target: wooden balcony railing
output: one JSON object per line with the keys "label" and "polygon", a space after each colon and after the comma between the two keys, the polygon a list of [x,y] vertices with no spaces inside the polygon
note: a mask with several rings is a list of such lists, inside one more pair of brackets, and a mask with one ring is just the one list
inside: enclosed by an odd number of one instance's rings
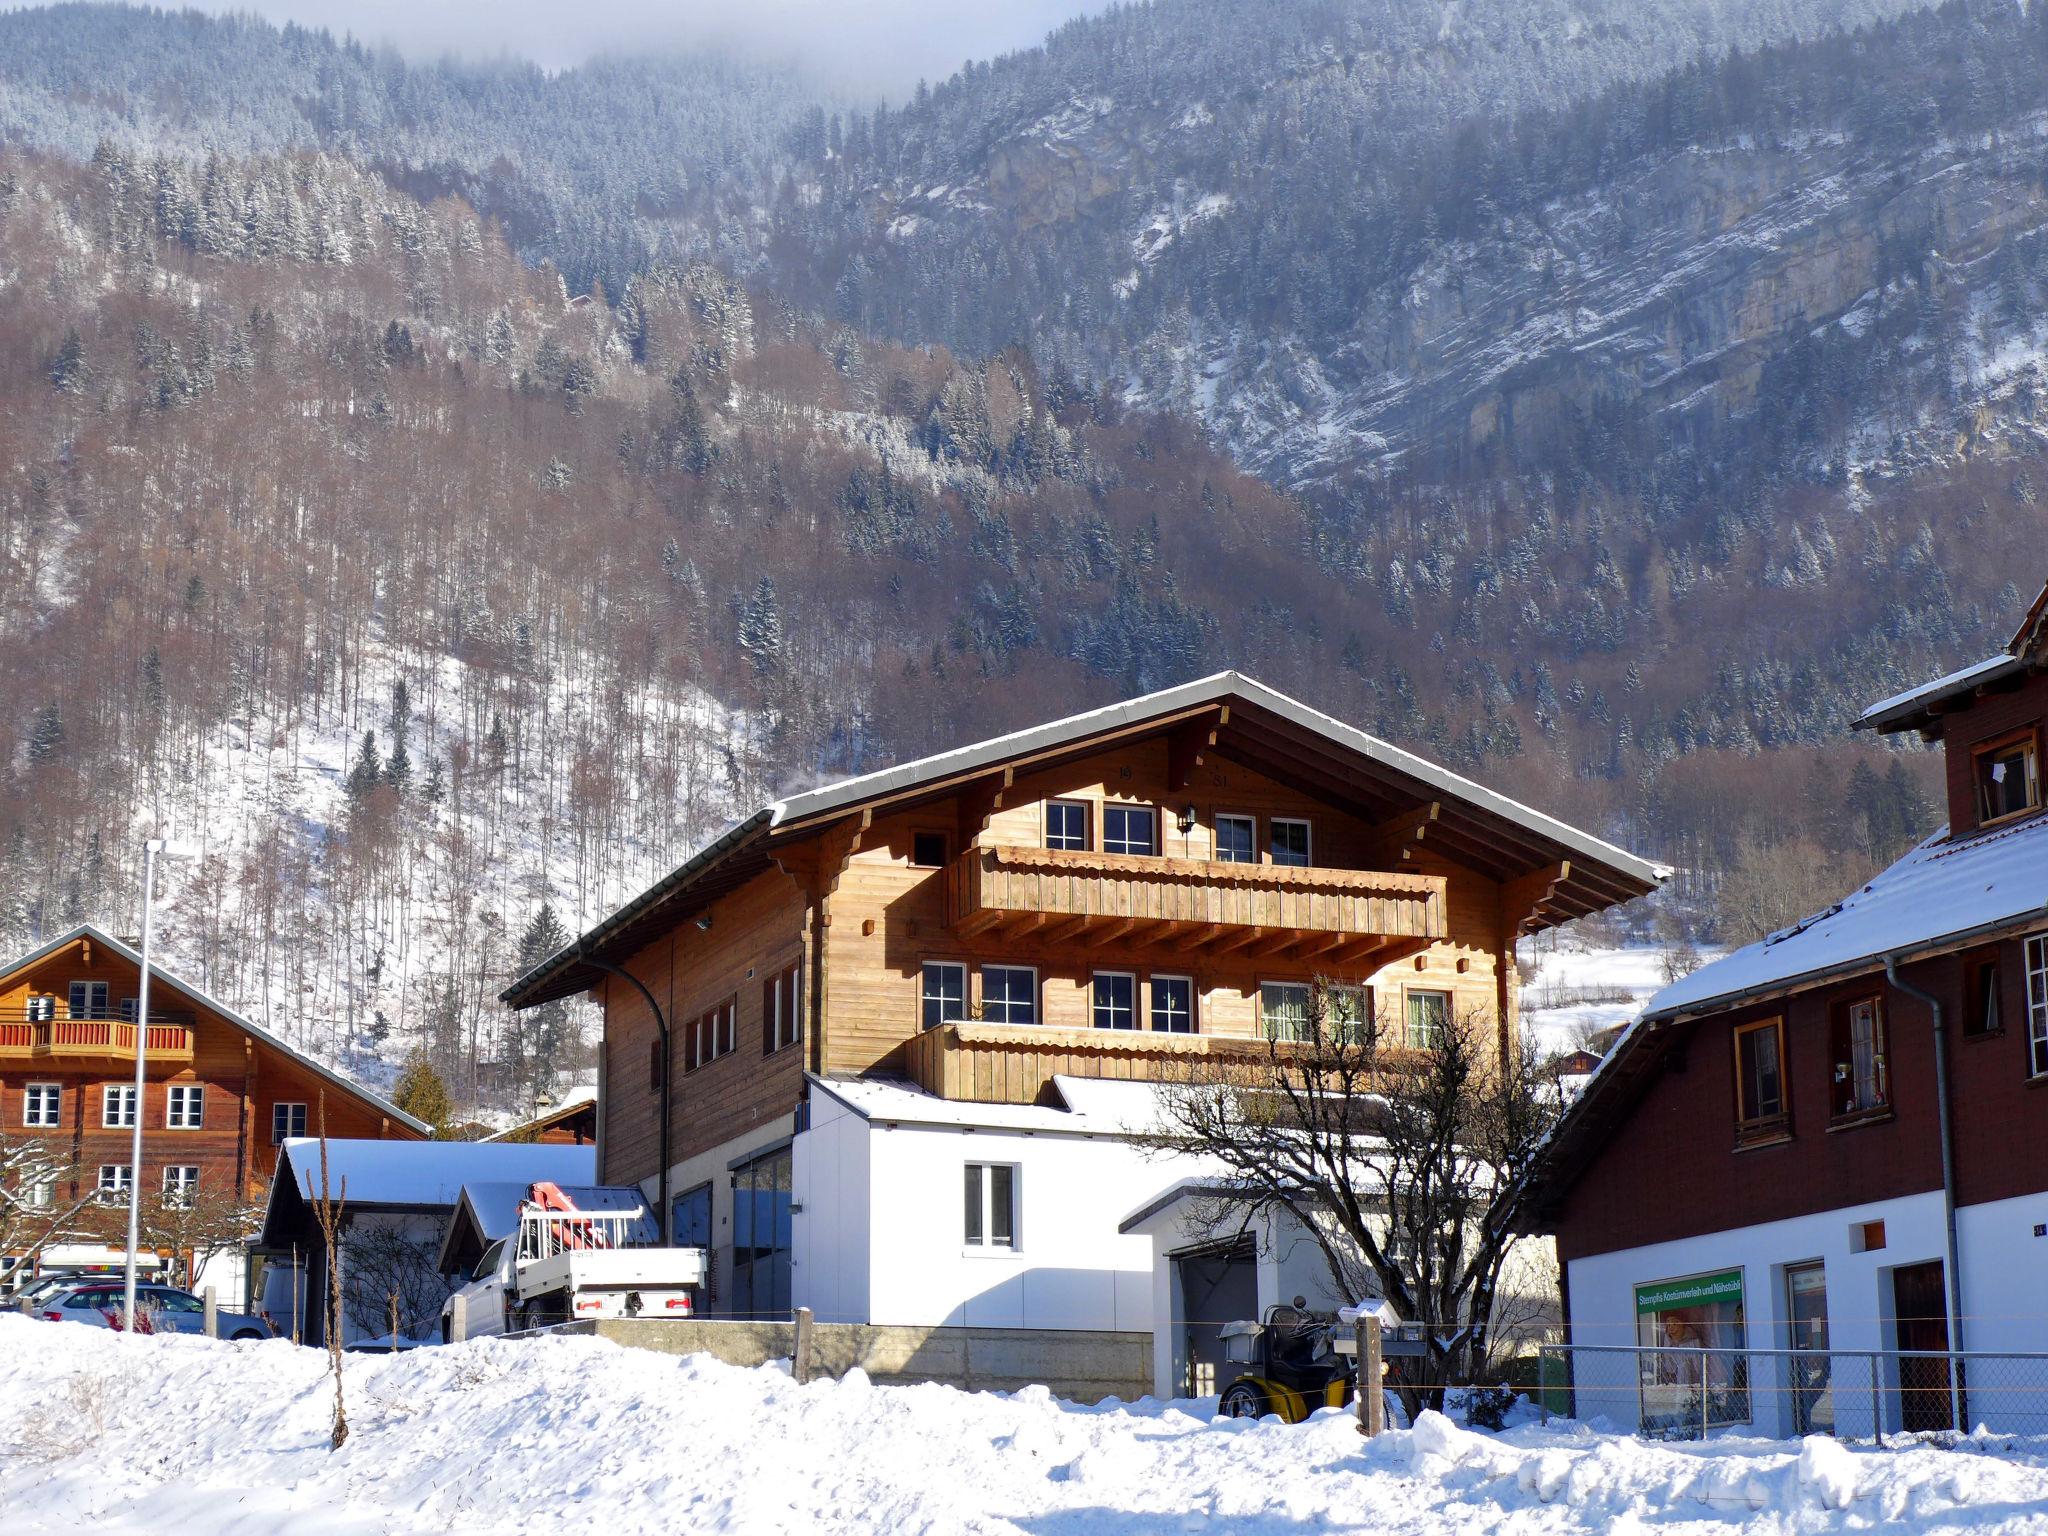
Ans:
{"label": "wooden balcony railing", "polygon": [[1086,944],[1164,945],[1213,957],[1243,949],[1250,955],[1291,954],[1339,966],[1403,941],[1418,945],[1446,937],[1446,881],[1440,876],[1347,869],[1238,864],[1012,846],[967,849],[948,869],[948,922],[958,936],[990,932],[1013,938],[1028,930],[1043,940],[1075,939]]}
{"label": "wooden balcony railing", "polygon": [[[1166,1034],[1142,1030],[1106,1030],[994,1025],[966,1021],[925,1030],[905,1043],[906,1074],[932,1094],[949,1099],[1021,1104],[1042,1103],[1047,1086],[1056,1075],[1128,1081],[1170,1081],[1194,1065],[1192,1058],[1224,1058],[1249,1064],[1267,1061],[1270,1047],[1263,1038],[1238,1035]],[[1215,1069],[1212,1059],[1202,1075]]]}
{"label": "wooden balcony railing", "polygon": [[[25,1018],[19,1016],[0,1020],[0,1060],[49,1062],[134,1057],[138,1024],[118,1019]],[[194,1032],[188,1023],[161,1023],[154,1020],[148,1025],[147,1054],[152,1059],[190,1061],[194,1048]]]}

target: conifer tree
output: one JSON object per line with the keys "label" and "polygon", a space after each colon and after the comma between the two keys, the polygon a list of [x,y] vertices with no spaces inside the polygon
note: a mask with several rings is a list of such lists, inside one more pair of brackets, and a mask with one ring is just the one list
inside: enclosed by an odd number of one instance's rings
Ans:
{"label": "conifer tree", "polygon": [[423,1052],[415,1052],[408,1059],[394,1087],[392,1101],[397,1107],[432,1127],[436,1139],[448,1139],[447,1132],[455,1117],[454,1101],[445,1081]]}

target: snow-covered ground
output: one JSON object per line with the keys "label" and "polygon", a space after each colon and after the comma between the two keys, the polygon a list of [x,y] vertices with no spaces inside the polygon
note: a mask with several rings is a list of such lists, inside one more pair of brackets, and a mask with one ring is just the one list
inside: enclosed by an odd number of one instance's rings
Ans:
{"label": "snow-covered ground", "polygon": [[[1524,940],[1517,955],[1527,970],[1520,995],[1523,1023],[1547,1055],[1579,1049],[1594,1033],[1628,1023],[1666,982],[1667,949],[1654,946],[1602,947],[1588,945],[1570,935],[1547,934],[1536,940]],[[1699,965],[1718,956],[1718,949],[1699,954]]]}
{"label": "snow-covered ground", "polygon": [[1368,1444],[1334,1411],[1300,1427],[1212,1420],[1209,1402],[1075,1407],[1034,1388],[1008,1397],[932,1386],[876,1387],[859,1376],[798,1387],[781,1368],[746,1370],[575,1339],[491,1341],[346,1361],[351,1437],[338,1453],[326,1449],[332,1398],[323,1355],[280,1341],[238,1346],[180,1337],[126,1339],[107,1331],[0,1316],[0,1504],[10,1536],[76,1531],[364,1536],[382,1532],[533,1533],[1000,1533],[1004,1536],[1117,1536],[1204,1531],[1260,1536],[1319,1532],[1448,1533],[1961,1531],[2048,1532],[2048,1449],[1980,1439],[1881,1450],[1727,1438],[1703,1446],[1653,1445],[1563,1422],[1479,1435],[1432,1415]]}

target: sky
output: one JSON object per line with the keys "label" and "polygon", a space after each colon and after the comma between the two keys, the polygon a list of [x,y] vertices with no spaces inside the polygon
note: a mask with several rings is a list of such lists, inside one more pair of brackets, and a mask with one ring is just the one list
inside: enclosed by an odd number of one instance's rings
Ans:
{"label": "sky", "polygon": [[203,10],[255,12],[278,22],[294,20],[373,43],[389,42],[413,57],[520,55],[552,68],[576,64],[596,53],[735,46],[798,62],[843,89],[902,96],[921,78],[938,81],[965,62],[1035,44],[1052,28],[1074,15],[1100,10],[1106,0],[222,0],[194,0]]}

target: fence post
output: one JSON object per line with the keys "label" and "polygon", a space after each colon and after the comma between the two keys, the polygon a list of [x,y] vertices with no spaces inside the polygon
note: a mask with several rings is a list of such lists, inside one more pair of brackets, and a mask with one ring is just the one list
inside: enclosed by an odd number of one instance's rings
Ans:
{"label": "fence post", "polygon": [[1869,1367],[1871,1387],[1871,1404],[1873,1415],[1873,1432],[1875,1443],[1881,1447],[1885,1444],[1882,1420],[1883,1411],[1880,1375],[1881,1357],[1874,1353],[1869,1356]]}
{"label": "fence post", "polygon": [[799,1385],[809,1383],[813,1372],[813,1311],[807,1307],[798,1307],[794,1314],[793,1377]]}
{"label": "fence post", "polygon": [[1708,1370],[1709,1356],[1703,1344],[1699,1350],[1699,1369],[1698,1376],[1700,1399],[1700,1438],[1704,1444],[1708,1433]]}
{"label": "fence post", "polygon": [[209,1284],[203,1291],[203,1327],[205,1336],[211,1338],[219,1338],[216,1288]]}
{"label": "fence post", "polygon": [[1356,1321],[1356,1357],[1358,1364],[1357,1403],[1358,1433],[1368,1438],[1377,1436],[1384,1427],[1384,1390],[1382,1378],[1381,1324],[1376,1316],[1364,1316]]}

